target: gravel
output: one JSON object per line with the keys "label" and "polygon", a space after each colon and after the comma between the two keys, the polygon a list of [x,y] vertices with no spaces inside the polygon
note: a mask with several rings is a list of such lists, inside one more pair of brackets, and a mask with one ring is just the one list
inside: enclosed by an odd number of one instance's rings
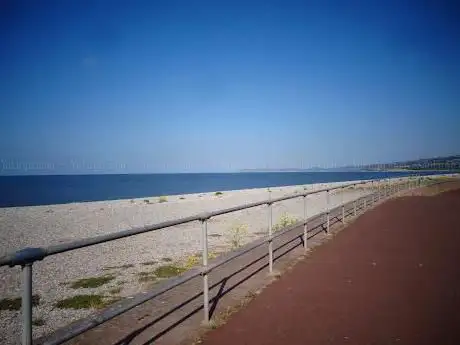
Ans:
{"label": "gravel", "polygon": [[[41,336],[92,313],[94,309],[73,310],[56,308],[55,303],[59,300],[79,294],[99,294],[111,297],[110,290],[121,286],[121,291],[113,296],[125,297],[148,289],[148,284],[138,283],[138,272],[151,271],[169,259],[182,263],[188,256],[200,251],[200,222],[194,222],[128,238],[118,240],[49,257],[33,265],[33,293],[41,295],[40,306],[34,307],[33,316],[44,320],[44,325],[33,327],[33,337]],[[0,256],[26,246],[45,246],[108,233],[196,214],[263,200],[268,198],[267,188],[235,191],[226,191],[220,196],[210,193],[169,196],[166,202],[160,203],[157,197],[139,199],[9,208],[0,208]],[[208,226],[210,251],[220,252],[229,250],[228,229],[241,223],[248,226],[248,232],[243,241],[247,243],[267,233],[267,206],[261,206],[212,218]],[[20,312],[0,310],[0,344],[19,344],[20,334]],[[0,298],[12,298],[20,296],[20,268],[1,267],[0,272]],[[273,224],[284,212],[295,218],[303,218],[303,202],[302,197],[273,204]],[[69,283],[81,278],[94,277],[108,274],[114,275],[115,279],[100,287],[76,289],[70,288]],[[370,192],[364,189],[348,189],[344,192],[331,194],[331,208]],[[326,204],[326,192],[308,196],[308,215],[312,216],[325,210]],[[271,197],[275,198],[303,191],[303,186],[271,188]],[[307,185],[308,190],[315,190],[344,183],[335,183]]]}

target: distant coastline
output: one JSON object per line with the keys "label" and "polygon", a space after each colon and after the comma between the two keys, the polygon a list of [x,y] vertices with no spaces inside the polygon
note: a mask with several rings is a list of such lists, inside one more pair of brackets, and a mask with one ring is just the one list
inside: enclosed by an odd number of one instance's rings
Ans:
{"label": "distant coastline", "polygon": [[460,171],[460,155],[451,155],[453,156],[448,156],[425,158],[414,160],[389,163],[360,165],[352,165],[333,168],[328,168],[314,167],[305,169],[303,168],[266,168],[244,169],[240,170],[240,172],[378,172],[382,173],[389,172],[421,172],[456,173]]}

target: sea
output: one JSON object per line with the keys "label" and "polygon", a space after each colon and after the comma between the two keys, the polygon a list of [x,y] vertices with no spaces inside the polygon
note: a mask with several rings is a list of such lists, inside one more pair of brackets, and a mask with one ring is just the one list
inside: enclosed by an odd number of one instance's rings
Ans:
{"label": "sea", "polygon": [[[0,176],[0,207],[9,207],[43,205],[107,200],[128,199],[154,196],[196,193],[270,187],[346,181],[398,177],[413,175],[413,172],[384,172],[354,171],[352,172],[249,172],[227,173],[188,173],[166,174],[115,174],[93,175],[38,175],[16,176]],[[425,171],[416,173],[420,175],[426,175],[436,173]]]}

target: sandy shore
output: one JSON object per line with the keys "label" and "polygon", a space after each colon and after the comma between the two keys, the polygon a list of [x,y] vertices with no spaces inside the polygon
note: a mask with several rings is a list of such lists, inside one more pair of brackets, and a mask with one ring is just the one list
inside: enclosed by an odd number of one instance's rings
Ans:
{"label": "sandy shore", "polygon": [[[55,303],[63,298],[83,294],[98,294],[125,297],[148,289],[148,285],[139,282],[139,273],[152,270],[166,262],[184,262],[188,256],[200,251],[200,223],[194,222],[54,256],[34,264],[33,287],[34,294],[40,295],[40,305],[34,308],[34,319],[41,319],[45,324],[34,327],[34,337],[50,332],[90,313],[95,310],[87,309],[76,310],[55,308]],[[227,191],[220,195],[206,193],[168,196],[162,203],[158,197],[139,199],[9,208],[0,208],[0,255],[27,246],[45,246],[155,223],[267,199],[269,193],[267,189],[251,189],[249,190]],[[247,232],[242,242],[246,243],[267,234],[267,206],[262,206],[216,217],[210,220],[208,228],[210,250],[219,253],[230,249],[229,229],[240,224],[247,226]],[[0,327],[3,331],[0,337],[1,344],[19,343],[20,335],[19,311],[0,310]],[[3,267],[0,271],[0,298],[12,298],[20,296],[20,285],[19,268],[10,269]],[[277,222],[284,213],[293,218],[303,218],[303,198],[298,198],[277,203],[273,206],[273,224]],[[101,287],[73,289],[68,284],[80,278],[105,275],[112,274],[116,278]],[[364,188],[348,189],[341,193],[332,193],[331,198],[331,208],[371,192]],[[326,210],[326,193],[320,193],[308,196],[308,215],[312,216]],[[271,197],[275,198],[303,191],[304,186],[271,187]],[[306,185],[307,190],[315,190],[345,184],[345,182]],[[116,293],[108,293],[117,289],[121,290]]]}

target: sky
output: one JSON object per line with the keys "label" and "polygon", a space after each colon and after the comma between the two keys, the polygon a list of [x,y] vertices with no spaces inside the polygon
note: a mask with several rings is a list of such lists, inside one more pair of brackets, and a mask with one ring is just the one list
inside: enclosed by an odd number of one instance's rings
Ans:
{"label": "sky", "polygon": [[248,168],[289,168],[334,167],[352,164],[380,163],[460,153],[460,10],[454,1],[311,1],[167,0],[163,1],[1,0],[0,5],[0,173],[88,173],[225,172]]}

